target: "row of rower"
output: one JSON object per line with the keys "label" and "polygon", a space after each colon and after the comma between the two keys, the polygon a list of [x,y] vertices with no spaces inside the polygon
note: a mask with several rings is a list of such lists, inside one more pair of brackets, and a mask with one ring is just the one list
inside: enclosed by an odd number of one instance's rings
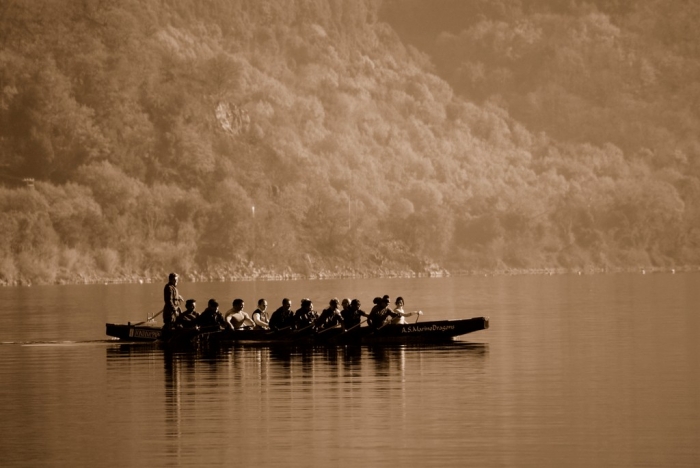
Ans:
{"label": "row of rower", "polygon": [[231,308],[224,312],[220,312],[218,302],[214,299],[209,300],[206,308],[201,314],[197,312],[195,299],[188,299],[185,303],[185,311],[175,310],[167,320],[164,316],[165,328],[186,328],[197,327],[209,329],[268,329],[274,331],[307,329],[313,327],[317,332],[333,327],[343,327],[346,331],[361,326],[366,322],[368,326],[377,329],[387,326],[405,324],[405,317],[414,315],[421,316],[423,311],[404,312],[404,301],[402,297],[397,297],[393,309],[388,294],[373,300],[374,305],[369,313],[362,310],[360,299],[344,299],[340,301],[336,298],[331,299],[327,308],[318,313],[314,308],[313,302],[307,298],[301,299],[299,308],[294,312],[291,299],[283,298],[281,306],[271,314],[268,313],[268,304],[265,298],[258,299],[256,310],[250,315],[244,311],[245,303],[241,298],[233,300]]}

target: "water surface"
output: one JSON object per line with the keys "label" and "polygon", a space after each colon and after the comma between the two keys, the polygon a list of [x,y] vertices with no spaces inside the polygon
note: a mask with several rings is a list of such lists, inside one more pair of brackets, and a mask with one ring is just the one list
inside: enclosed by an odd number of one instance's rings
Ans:
{"label": "water surface", "polygon": [[3,466],[312,466],[477,466],[481,467],[700,466],[700,322],[696,308],[700,301],[700,274],[689,274],[478,277],[422,279],[215,283],[180,283],[181,295],[198,299],[200,310],[211,296],[226,306],[235,297],[244,298],[250,312],[260,296],[276,307],[283,297],[312,297],[318,309],[332,297],[359,297],[367,307],[375,295],[405,296],[407,310],[424,310],[421,320],[489,316],[491,327],[444,346],[338,347],[332,348],[220,347],[173,353],[148,344],[121,344],[104,337],[104,322],[140,321],[161,308],[162,284],[24,287],[0,289],[0,448]]}

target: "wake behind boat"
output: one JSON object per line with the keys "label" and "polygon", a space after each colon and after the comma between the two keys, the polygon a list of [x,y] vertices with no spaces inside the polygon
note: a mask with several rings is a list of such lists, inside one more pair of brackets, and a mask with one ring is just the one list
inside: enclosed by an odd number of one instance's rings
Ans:
{"label": "wake behind boat", "polygon": [[[333,345],[356,344],[438,343],[452,341],[456,338],[467,334],[489,328],[489,317],[475,317],[477,318],[445,320],[384,326],[376,329],[368,326],[356,327],[346,330],[340,326],[333,327],[317,331],[311,327],[303,328],[299,330],[285,329],[277,331],[261,329],[217,330],[206,330],[194,329],[177,331],[169,337],[169,340],[187,341],[204,340],[225,343],[252,344],[326,344]],[[162,329],[154,324],[116,324],[106,323],[106,334],[123,341],[157,342],[162,340]]]}

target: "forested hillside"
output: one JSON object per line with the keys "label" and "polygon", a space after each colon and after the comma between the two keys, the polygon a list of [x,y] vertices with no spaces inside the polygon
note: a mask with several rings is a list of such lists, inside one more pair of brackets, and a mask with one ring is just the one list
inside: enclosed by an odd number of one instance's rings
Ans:
{"label": "forested hillside", "polygon": [[653,0],[602,2],[489,1],[255,0],[119,0],[11,0],[0,3],[0,282],[8,284],[158,277],[174,269],[189,278],[254,277],[273,272],[304,275],[450,271],[665,267],[699,264],[700,178],[700,34],[695,31],[700,8],[691,1],[664,2]]}

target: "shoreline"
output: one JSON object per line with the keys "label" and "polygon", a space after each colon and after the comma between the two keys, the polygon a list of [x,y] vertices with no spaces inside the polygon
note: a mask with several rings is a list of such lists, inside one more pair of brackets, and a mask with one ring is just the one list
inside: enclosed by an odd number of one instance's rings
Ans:
{"label": "shoreline", "polygon": [[[410,270],[376,270],[366,273],[351,271],[336,272],[324,270],[308,274],[288,272],[255,271],[251,273],[219,272],[206,274],[196,272],[179,274],[187,282],[283,281],[348,279],[433,278],[479,276],[560,275],[572,274],[577,275],[610,274],[628,273],[647,274],[669,273],[673,274],[700,271],[700,266],[688,265],[675,267],[624,267],[552,268],[513,268],[491,269],[464,269],[450,270],[439,268],[433,270],[418,272]],[[61,279],[50,282],[36,282],[26,281],[0,282],[0,287],[24,287],[53,285],[134,284],[149,284],[167,281],[167,274],[157,274],[155,275],[134,275],[95,277],[80,277],[72,279]]]}

